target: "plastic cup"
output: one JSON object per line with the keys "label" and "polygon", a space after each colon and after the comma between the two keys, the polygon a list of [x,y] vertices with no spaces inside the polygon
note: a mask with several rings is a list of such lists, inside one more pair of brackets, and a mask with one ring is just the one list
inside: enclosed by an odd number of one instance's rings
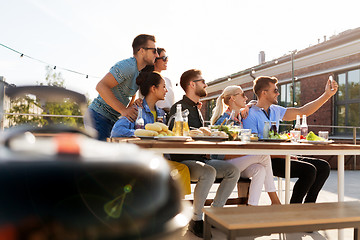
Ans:
{"label": "plastic cup", "polygon": [[319,131],[318,134],[319,137],[323,138],[327,141],[328,140],[329,132],[327,131]]}
{"label": "plastic cup", "polygon": [[291,130],[290,132],[291,142],[298,142],[300,141],[301,131],[295,130]]}

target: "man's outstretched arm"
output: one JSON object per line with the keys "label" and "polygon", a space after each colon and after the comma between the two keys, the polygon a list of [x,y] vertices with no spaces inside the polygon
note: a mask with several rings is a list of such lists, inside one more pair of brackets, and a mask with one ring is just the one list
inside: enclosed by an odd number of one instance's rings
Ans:
{"label": "man's outstretched arm", "polygon": [[315,112],[336,93],[338,89],[338,85],[336,81],[332,81],[329,79],[326,84],[324,93],[318,98],[313,101],[310,102],[301,107],[296,108],[292,107],[288,108],[283,118],[284,121],[289,121],[294,120],[296,119],[296,115],[305,115],[309,116]]}

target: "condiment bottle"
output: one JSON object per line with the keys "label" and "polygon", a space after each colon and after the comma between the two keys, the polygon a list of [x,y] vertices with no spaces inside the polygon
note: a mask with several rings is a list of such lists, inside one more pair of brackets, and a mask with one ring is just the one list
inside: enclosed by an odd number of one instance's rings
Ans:
{"label": "condiment bottle", "polygon": [[183,136],[183,119],[181,109],[181,104],[177,104],[177,108],[175,115],[175,122],[174,126],[173,131],[174,132],[175,136]]}
{"label": "condiment bottle", "polygon": [[142,116],[142,109],[140,106],[138,109],[138,114],[137,118],[135,122],[135,129],[144,129],[144,120]]}
{"label": "condiment bottle", "polygon": [[275,136],[277,134],[277,130],[276,121],[271,121],[271,129],[269,130],[272,130]]}
{"label": "condiment bottle", "polygon": [[307,136],[308,132],[307,117],[306,115],[303,115],[302,119],[302,123],[300,127],[301,132],[301,136],[302,134],[305,138]]}
{"label": "condiment bottle", "polygon": [[296,122],[294,128],[294,130],[299,131],[300,131],[300,125],[301,127],[300,122],[300,115],[297,115],[296,118]]}

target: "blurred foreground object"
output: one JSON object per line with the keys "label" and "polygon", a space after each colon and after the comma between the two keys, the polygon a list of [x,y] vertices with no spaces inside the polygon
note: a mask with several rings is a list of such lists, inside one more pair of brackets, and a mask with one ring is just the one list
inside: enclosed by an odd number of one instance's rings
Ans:
{"label": "blurred foreground object", "polygon": [[181,193],[178,185],[169,173],[169,168],[165,160],[160,156],[131,144],[117,144],[102,142],[91,138],[88,133],[70,127],[60,126],[47,126],[42,128],[24,125],[12,128],[0,134],[0,238],[13,239],[170,239],[177,239],[182,229],[187,225],[192,216],[191,209],[181,198]]}

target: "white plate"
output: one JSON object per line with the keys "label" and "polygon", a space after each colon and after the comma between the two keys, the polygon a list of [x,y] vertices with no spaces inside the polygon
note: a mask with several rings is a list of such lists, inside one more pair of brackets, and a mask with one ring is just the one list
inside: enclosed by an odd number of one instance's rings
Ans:
{"label": "white plate", "polygon": [[165,136],[161,137],[155,137],[155,139],[165,141],[187,141],[192,139],[191,137],[187,136]]}
{"label": "white plate", "polygon": [[298,142],[303,143],[319,144],[329,144],[334,142],[334,140],[318,141],[312,141],[303,139]]}

